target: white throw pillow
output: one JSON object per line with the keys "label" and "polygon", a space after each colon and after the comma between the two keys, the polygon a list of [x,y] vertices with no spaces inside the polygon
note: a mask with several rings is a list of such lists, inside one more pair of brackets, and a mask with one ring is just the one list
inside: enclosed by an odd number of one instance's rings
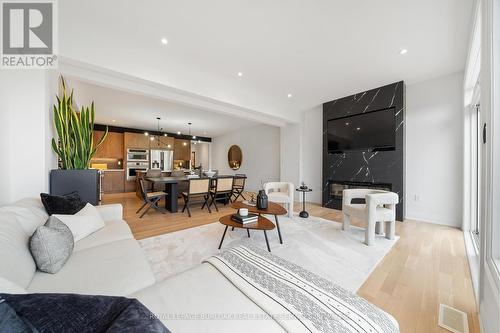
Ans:
{"label": "white throw pillow", "polygon": [[102,218],[96,208],[92,204],[87,203],[85,207],[77,213],[73,215],[68,215],[56,214],[52,215],[61,221],[66,224],[73,234],[74,240],[76,242],[97,231],[105,226],[105,224]]}

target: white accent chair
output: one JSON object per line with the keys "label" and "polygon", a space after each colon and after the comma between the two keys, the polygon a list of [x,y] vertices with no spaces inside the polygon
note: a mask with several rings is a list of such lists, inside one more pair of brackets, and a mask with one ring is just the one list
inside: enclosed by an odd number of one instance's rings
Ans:
{"label": "white accent chair", "polygon": [[288,212],[288,217],[293,218],[294,189],[294,184],[289,182],[268,182],[263,185],[263,188],[268,197],[269,201],[286,205],[286,208]]}
{"label": "white accent chair", "polygon": [[[366,222],[365,239],[365,244],[369,246],[374,244],[375,234],[384,234],[384,221],[386,224],[385,238],[393,240],[395,236],[395,226],[396,204],[400,201],[397,193],[379,190],[363,189],[345,189],[343,193],[342,209],[343,215],[343,224],[342,229],[347,230],[350,226],[350,218],[355,217],[361,219]],[[365,199],[366,204],[353,204],[352,199]]]}

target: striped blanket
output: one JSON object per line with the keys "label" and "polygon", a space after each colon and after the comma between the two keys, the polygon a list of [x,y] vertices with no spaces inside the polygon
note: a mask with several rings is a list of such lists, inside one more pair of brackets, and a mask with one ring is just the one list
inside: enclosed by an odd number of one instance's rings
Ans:
{"label": "striped blanket", "polygon": [[218,255],[212,257],[205,261],[212,265],[248,297],[261,308],[287,332],[337,332],[376,333],[394,333],[399,332],[398,324],[393,317],[354,294],[298,266],[250,244],[225,250]]}

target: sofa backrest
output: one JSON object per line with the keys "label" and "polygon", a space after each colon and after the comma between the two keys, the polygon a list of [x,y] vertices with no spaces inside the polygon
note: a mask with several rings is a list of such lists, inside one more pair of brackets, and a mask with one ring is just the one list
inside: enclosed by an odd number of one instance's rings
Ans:
{"label": "sofa backrest", "polygon": [[41,203],[40,199],[24,199],[10,206],[0,207],[0,276],[24,288],[28,286],[32,279],[36,270],[36,266],[29,249],[29,240],[37,227],[44,224],[48,218],[48,214],[45,211]]}

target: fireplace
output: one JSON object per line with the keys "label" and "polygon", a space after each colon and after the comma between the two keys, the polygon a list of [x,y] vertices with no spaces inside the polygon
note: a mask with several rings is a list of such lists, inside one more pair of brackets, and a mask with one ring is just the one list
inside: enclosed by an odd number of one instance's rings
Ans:
{"label": "fireplace", "polygon": [[[328,102],[323,104],[323,156],[322,205],[327,208],[342,209],[342,190],[353,188],[363,188],[387,190],[399,194],[399,203],[396,207],[396,218],[401,222],[404,218],[404,158],[405,86],[403,81],[384,86]],[[367,132],[364,125],[359,125],[360,137],[368,143],[366,147],[373,148],[362,149],[359,145],[346,147],[340,150],[330,150],[328,144],[332,134],[329,130],[330,121],[337,119],[345,119],[344,126],[350,126],[353,119],[371,113],[376,114],[388,112],[391,117],[384,118],[391,126],[395,125],[394,132],[395,136],[394,149],[373,149],[379,138],[371,137],[375,133]],[[340,126],[333,135],[343,138],[343,134]],[[355,200],[360,203],[365,200]]]}

